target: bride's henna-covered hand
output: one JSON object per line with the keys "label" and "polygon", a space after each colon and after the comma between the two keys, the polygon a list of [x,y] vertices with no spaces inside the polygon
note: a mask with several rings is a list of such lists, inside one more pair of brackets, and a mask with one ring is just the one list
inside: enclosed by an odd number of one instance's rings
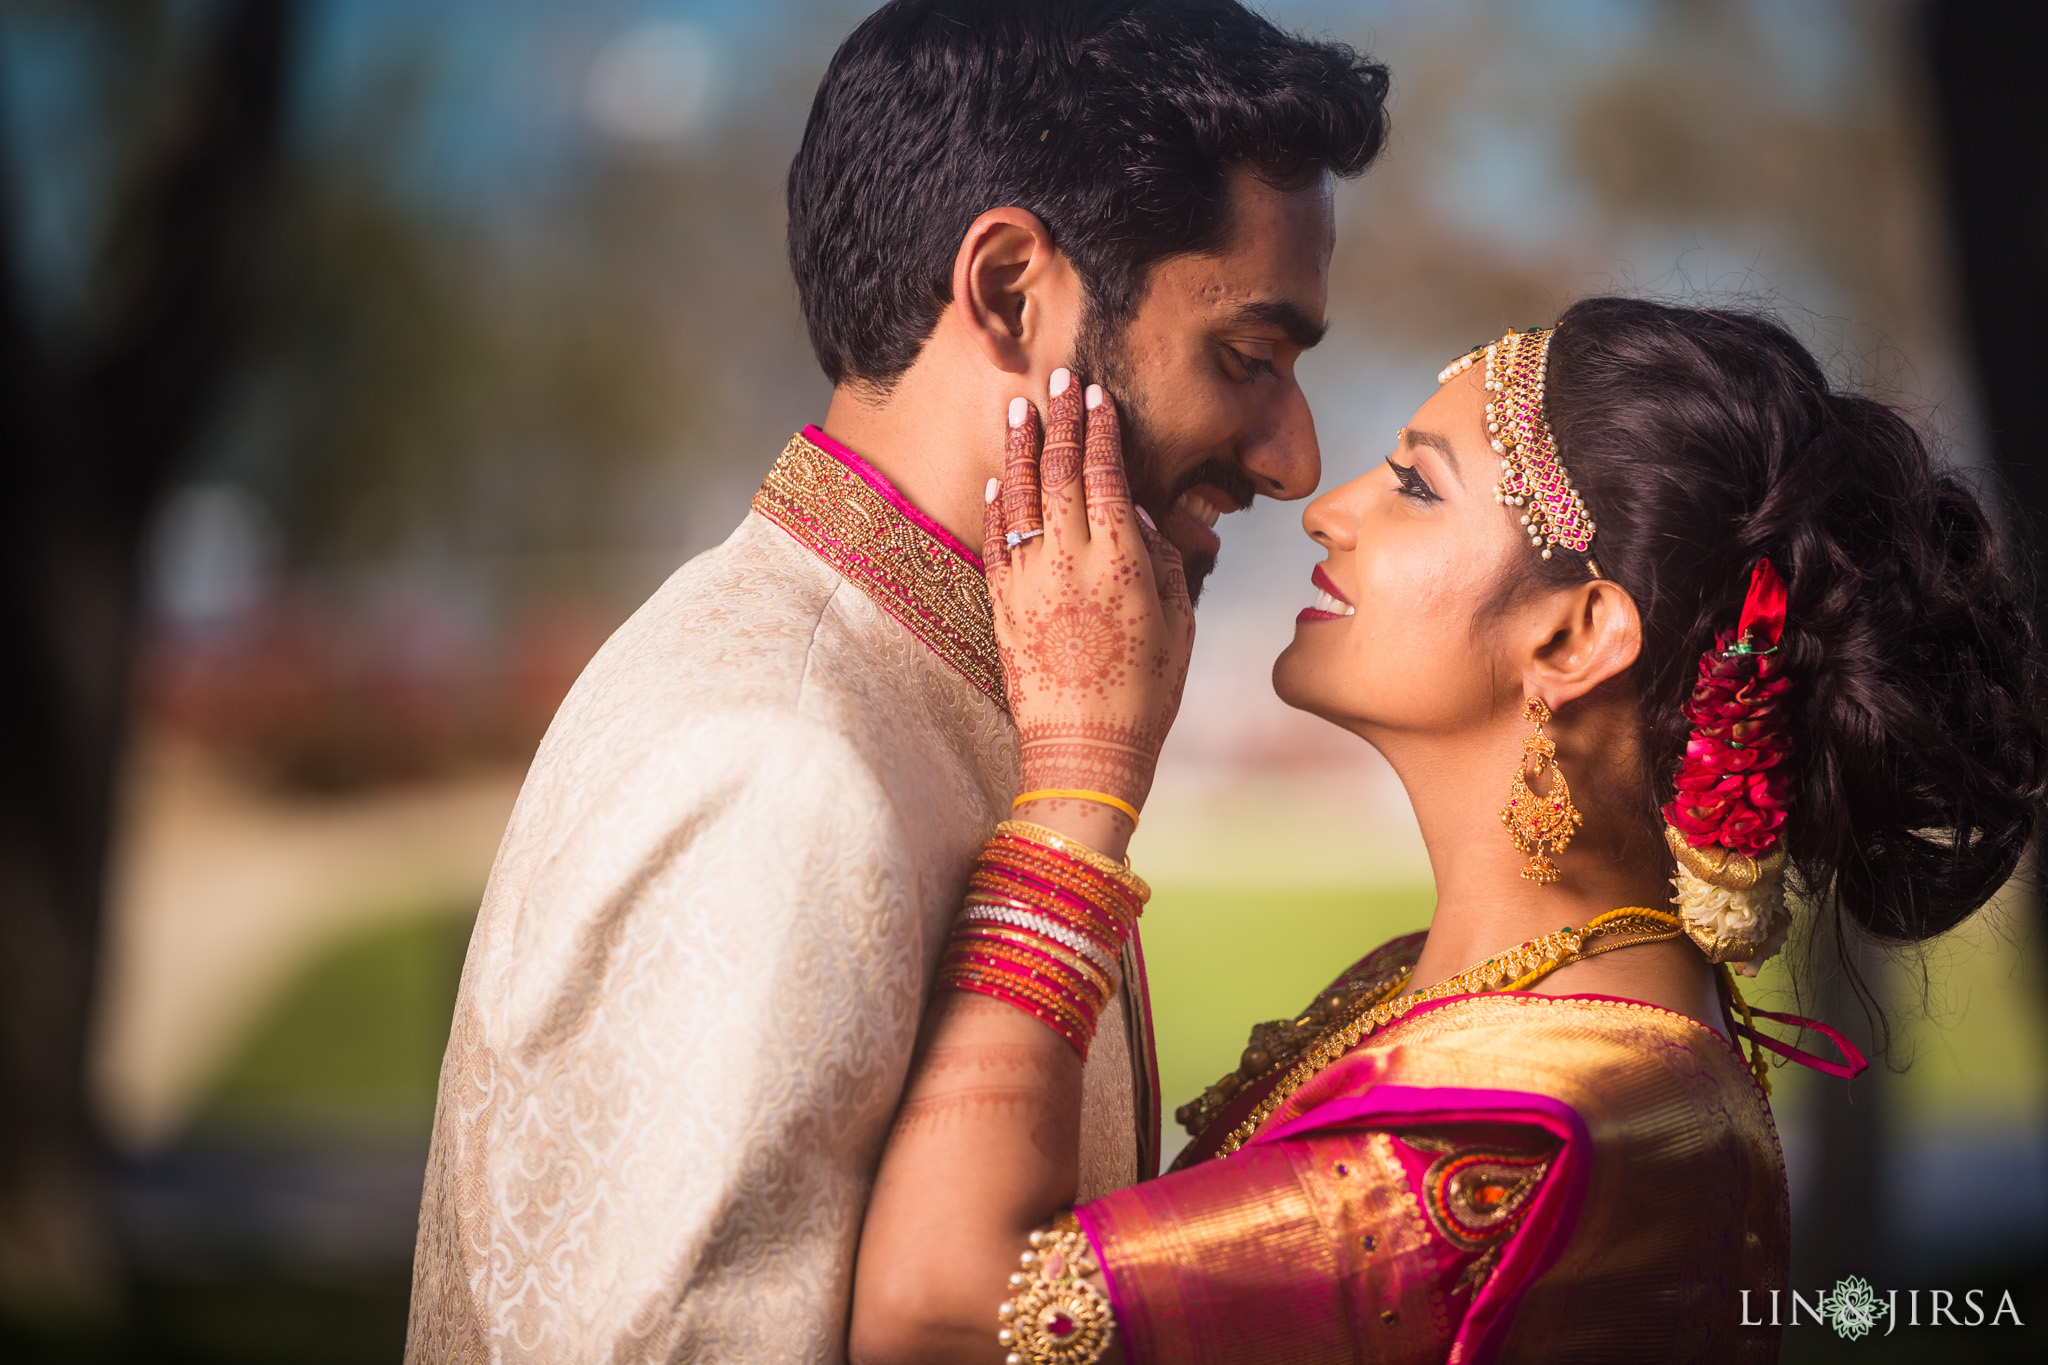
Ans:
{"label": "bride's henna-covered hand", "polygon": [[[991,495],[983,545],[1012,708],[1021,737],[1024,790],[1087,787],[1139,805],[1150,788],[1157,752],[1178,707],[1193,629],[1181,562],[1165,541],[1147,537],[1126,488],[1115,408],[1059,373],[1041,450],[1039,415],[1020,398],[1011,423],[1005,476]],[[1032,1230],[1075,1201],[1079,1186],[1083,1063],[1074,1047],[1034,1016],[982,994],[940,990],[930,1004],[902,1103],[868,1203],[855,1278],[847,1355],[859,1365],[1001,1360],[1016,1343],[997,1344],[998,1316]],[[1019,813],[1116,857],[1130,833],[1130,822],[1107,805],[1072,800],[1027,803]],[[1122,1353],[1113,1343],[1100,1365],[1118,1365]]]}
{"label": "bride's henna-covered hand", "polygon": [[[1180,704],[1195,625],[1179,552],[1143,519],[1128,490],[1115,403],[1098,387],[1069,379],[1049,403],[1042,447],[1037,412],[1021,398],[1012,404],[1004,477],[985,519],[984,553],[1010,705],[1020,736],[1021,790],[1084,789],[1109,793],[1141,808],[1149,792],[1159,751]],[[1039,819],[1049,812],[1027,807],[1023,815]],[[1117,843],[1129,835],[1129,821],[1122,822]]]}

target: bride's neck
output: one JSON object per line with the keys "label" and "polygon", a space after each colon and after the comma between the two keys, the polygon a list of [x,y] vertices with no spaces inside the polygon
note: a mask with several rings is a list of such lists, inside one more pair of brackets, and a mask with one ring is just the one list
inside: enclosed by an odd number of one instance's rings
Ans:
{"label": "bride's neck", "polygon": [[[1578,927],[1600,913],[1624,906],[1664,906],[1670,899],[1668,855],[1643,834],[1639,818],[1610,798],[1630,780],[1613,761],[1574,765],[1568,748],[1559,757],[1585,821],[1564,853],[1551,856],[1563,875],[1555,884],[1539,885],[1520,876],[1530,859],[1514,848],[1500,818],[1519,742],[1505,751],[1497,735],[1456,742],[1380,742],[1410,796],[1430,860],[1438,894],[1428,940],[1411,982],[1416,989],[1437,983],[1507,948],[1567,926]],[[1498,767],[1497,781],[1485,786],[1479,775]]]}

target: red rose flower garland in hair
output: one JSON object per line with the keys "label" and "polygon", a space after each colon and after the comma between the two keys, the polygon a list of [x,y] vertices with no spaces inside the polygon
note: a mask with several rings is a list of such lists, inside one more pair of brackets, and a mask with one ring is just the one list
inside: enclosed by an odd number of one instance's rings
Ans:
{"label": "red rose flower garland in hair", "polygon": [[1700,659],[1698,680],[1684,711],[1692,728],[1672,799],[1664,808],[1666,840],[1678,865],[1675,898],[1691,936],[1710,960],[1753,977],[1761,963],[1781,948],[1790,924],[1782,887],[1786,858],[1779,841],[1787,810],[1783,764],[1791,749],[1784,708],[1790,685],[1779,648],[1786,617],[1786,590],[1769,559],[1756,564],[1736,628],[1721,633]]}

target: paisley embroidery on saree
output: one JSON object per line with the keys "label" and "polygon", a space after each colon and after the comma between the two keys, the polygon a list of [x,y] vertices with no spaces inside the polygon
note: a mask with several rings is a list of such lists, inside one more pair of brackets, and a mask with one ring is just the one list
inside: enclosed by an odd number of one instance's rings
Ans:
{"label": "paisley embroidery on saree", "polygon": [[1475,1288],[1490,1271],[1500,1245],[1519,1222],[1549,1170],[1555,1150],[1515,1150],[1499,1143],[1495,1128],[1496,1141],[1479,1145],[1450,1135],[1403,1132],[1400,1139],[1416,1151],[1436,1154],[1420,1179],[1423,1208],[1436,1231],[1456,1248],[1488,1251],[1466,1273]]}

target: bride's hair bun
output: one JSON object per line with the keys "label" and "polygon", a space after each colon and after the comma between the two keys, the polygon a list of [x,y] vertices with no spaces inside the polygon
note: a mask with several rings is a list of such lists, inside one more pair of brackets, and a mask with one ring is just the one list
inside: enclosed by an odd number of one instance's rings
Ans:
{"label": "bride's hair bun", "polygon": [[[1633,594],[1643,616],[1644,646],[1635,673],[1647,730],[1644,821],[1669,797],[1688,731],[1683,711],[1701,652],[1734,621],[1754,561],[1768,555],[1789,585],[1786,661],[1793,681],[1786,840],[1796,890],[1824,917],[1845,917],[1882,942],[1913,943],[1951,928],[1991,898],[2012,875],[2034,834],[2048,786],[2048,750],[2032,604],[1982,503],[1893,406],[1832,388],[1813,355],[1769,316],[1604,297],[1578,302],[1560,318],[1547,376],[1547,413],[1565,464],[1600,526],[1593,551],[1603,572]],[[1586,572],[1580,555],[1537,562],[1541,578],[1563,584]]]}

